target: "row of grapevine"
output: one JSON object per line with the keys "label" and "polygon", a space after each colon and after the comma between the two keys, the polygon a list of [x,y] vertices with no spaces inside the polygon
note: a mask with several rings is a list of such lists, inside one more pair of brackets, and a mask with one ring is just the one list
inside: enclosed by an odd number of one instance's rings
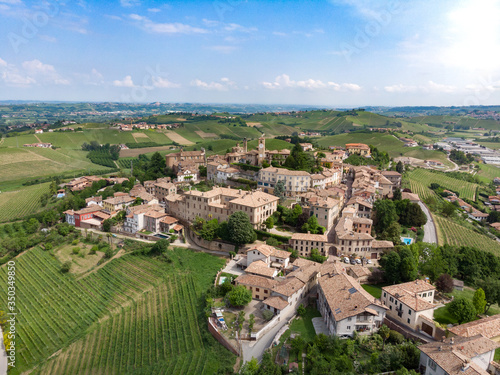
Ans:
{"label": "row of grapevine", "polygon": [[471,200],[475,200],[477,190],[479,185],[451,177],[447,176],[443,174],[434,173],[428,170],[419,168],[409,172],[409,178],[422,184],[427,187],[429,187],[431,183],[437,183],[445,188],[453,191],[458,192],[461,198],[467,198]]}
{"label": "row of grapevine", "polygon": [[436,215],[434,215],[435,222],[439,229],[438,230],[440,244],[447,244],[459,246],[470,246],[491,252],[500,256],[500,243],[491,239],[484,235],[476,232],[470,229],[455,223],[443,217]]}
{"label": "row of grapevine", "polygon": [[131,167],[131,163],[135,163],[139,160],[136,158],[120,158],[117,162],[120,168],[126,169],[130,169]]}
{"label": "row of grapevine", "polygon": [[48,193],[49,189],[49,183],[41,184],[32,186],[16,191],[0,193],[0,222],[11,221],[18,219],[37,212],[42,208],[41,205],[40,198],[44,193]]}
{"label": "row of grapevine", "polygon": [[146,293],[118,314],[112,315],[84,337],[69,346],[67,350],[50,360],[38,372],[42,374],[63,374],[67,373],[82,374],[117,374],[130,373],[137,369],[152,367],[150,373],[201,374],[206,361],[198,321],[196,316],[198,295],[195,290],[194,282],[190,275],[175,277],[170,277],[152,290]]}

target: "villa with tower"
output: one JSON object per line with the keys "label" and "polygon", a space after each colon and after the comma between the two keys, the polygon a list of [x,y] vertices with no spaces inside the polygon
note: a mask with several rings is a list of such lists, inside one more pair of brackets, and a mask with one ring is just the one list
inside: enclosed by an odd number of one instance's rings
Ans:
{"label": "villa with tower", "polygon": [[264,161],[266,161],[270,164],[274,163],[283,164],[286,159],[290,154],[290,150],[286,149],[280,150],[271,150],[273,151],[266,150],[264,134],[262,134],[258,141],[258,145],[256,149],[249,151],[246,137],[243,141],[243,147],[238,144],[232,148],[231,152],[225,155],[228,163],[243,163],[257,166],[261,166]]}

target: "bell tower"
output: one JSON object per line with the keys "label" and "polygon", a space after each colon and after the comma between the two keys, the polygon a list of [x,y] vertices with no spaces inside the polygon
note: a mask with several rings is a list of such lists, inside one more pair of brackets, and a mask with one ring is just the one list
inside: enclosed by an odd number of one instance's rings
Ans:
{"label": "bell tower", "polygon": [[264,161],[266,157],[265,142],[264,134],[262,134],[258,141],[258,145],[257,149],[258,153],[258,165],[261,165],[263,161]]}

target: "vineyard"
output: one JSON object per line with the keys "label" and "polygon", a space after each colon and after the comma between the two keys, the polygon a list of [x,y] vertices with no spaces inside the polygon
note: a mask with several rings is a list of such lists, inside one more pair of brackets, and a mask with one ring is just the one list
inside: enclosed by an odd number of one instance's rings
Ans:
{"label": "vineyard", "polygon": [[[221,260],[207,254],[176,249],[172,254],[171,263],[140,256],[127,255],[114,260],[101,269],[78,280],[70,274],[61,274],[60,263],[48,252],[34,248],[17,259],[17,310],[23,313],[18,315],[16,347],[17,359],[16,367],[10,370],[9,374],[19,374],[29,370],[34,374],[118,374],[138,372],[143,373],[183,373],[202,374],[210,367],[209,373],[216,372],[219,365],[214,351],[220,349],[214,340],[201,340],[207,330],[203,320],[203,310],[199,307],[201,294],[213,280],[213,276],[221,265]],[[0,280],[6,283],[6,267],[1,267]],[[5,290],[0,290],[0,303],[4,304],[6,300]],[[226,357],[231,358],[229,352],[223,352]]]}
{"label": "vineyard", "polygon": [[131,162],[135,163],[139,160],[136,158],[121,158],[117,160],[117,162],[120,168],[125,169],[130,169],[131,167]]}
{"label": "vineyard", "polygon": [[[423,169],[419,168],[407,173],[410,180],[410,184],[413,183],[416,188],[424,194],[423,196],[419,195],[422,200],[427,196],[432,193],[431,191],[427,192],[423,189],[424,187],[428,188],[431,183],[437,183],[444,188],[458,193],[461,198],[467,198],[471,200],[475,200],[478,184],[472,183],[447,176],[443,173],[438,173]],[[418,191],[415,191],[418,194]]]}
{"label": "vineyard", "polygon": [[496,255],[500,255],[500,243],[487,237],[487,236],[476,232],[470,229],[455,223],[452,221],[437,215],[433,215],[438,231],[438,241],[440,245],[447,244],[459,246],[469,246],[492,252]]}
{"label": "vineyard", "polygon": [[35,213],[42,208],[40,202],[40,198],[44,193],[48,193],[50,183],[45,183],[28,187],[15,191],[4,192],[0,193],[0,222],[12,221],[26,216]]}
{"label": "vineyard", "polygon": [[115,168],[116,166],[109,152],[103,151],[91,151],[87,154],[87,158],[89,158],[92,162],[92,163],[112,168]]}

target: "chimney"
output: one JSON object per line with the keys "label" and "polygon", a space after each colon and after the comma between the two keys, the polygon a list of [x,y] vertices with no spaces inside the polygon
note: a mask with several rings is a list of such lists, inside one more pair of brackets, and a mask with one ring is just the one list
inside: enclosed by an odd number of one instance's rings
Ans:
{"label": "chimney", "polygon": [[466,359],[462,365],[462,366],[461,370],[465,372],[469,367],[470,366],[470,362],[469,359]]}
{"label": "chimney", "polygon": [[450,345],[453,345],[454,344],[454,340],[453,336],[450,340]]}
{"label": "chimney", "polygon": [[442,351],[442,346],[439,346],[438,349],[438,351]]}
{"label": "chimney", "polygon": [[443,336],[442,337],[441,341],[444,343],[445,342],[445,338],[447,337]]}

